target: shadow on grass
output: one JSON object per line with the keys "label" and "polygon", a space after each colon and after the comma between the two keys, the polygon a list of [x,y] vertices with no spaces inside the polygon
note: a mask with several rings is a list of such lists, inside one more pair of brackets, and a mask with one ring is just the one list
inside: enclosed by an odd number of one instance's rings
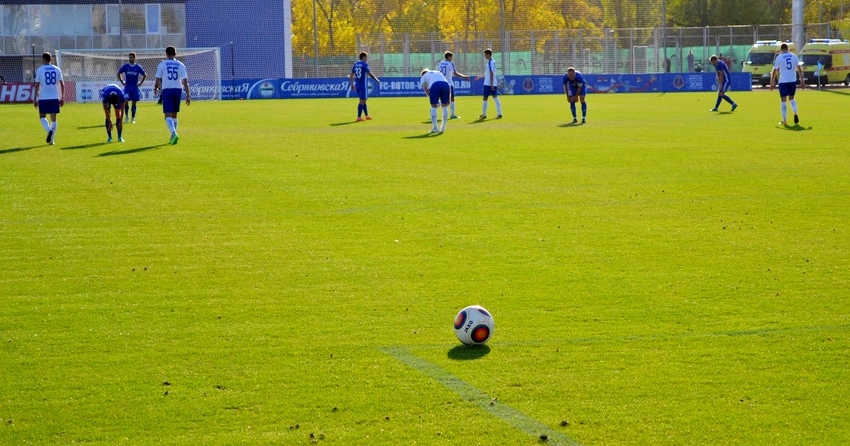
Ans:
{"label": "shadow on grass", "polygon": [[778,125],[777,128],[782,130],[793,131],[806,131],[814,129],[811,126],[807,128],[799,125],[787,126]]}
{"label": "shadow on grass", "polygon": [[474,360],[479,359],[490,353],[490,347],[486,345],[476,345],[472,346],[464,345],[459,345],[448,351],[447,355],[449,359],[461,361],[466,360]]}
{"label": "shadow on grass", "polygon": [[354,124],[358,122],[358,121],[354,120],[356,121],[343,122],[335,123],[328,124],[331,126],[341,126]]}
{"label": "shadow on grass", "polygon": [[435,137],[442,135],[442,133],[429,133],[431,132],[420,135],[412,136],[406,136],[402,138],[404,139],[419,139]]}
{"label": "shadow on grass", "polygon": [[44,144],[40,145],[27,147],[19,147],[7,149],[4,149],[0,150],[0,155],[30,150],[36,148],[43,146],[45,146],[48,144]]}
{"label": "shadow on grass", "polygon": [[165,145],[164,143],[156,145],[120,151],[112,151],[99,154],[98,157],[105,157],[110,156],[131,154],[159,148]]}
{"label": "shadow on grass", "polygon": [[101,146],[107,144],[106,142],[96,142],[98,143],[93,143],[81,145],[66,147],[64,147],[60,150],[67,150],[82,149],[96,147]]}
{"label": "shadow on grass", "polygon": [[105,124],[101,124],[103,125],[84,126],[77,127],[78,130],[90,129],[99,128],[104,128],[105,126]]}
{"label": "shadow on grass", "polygon": [[575,127],[579,127],[584,125],[587,123],[578,123],[568,122],[570,123],[559,124],[558,127],[567,128]]}
{"label": "shadow on grass", "polygon": [[850,95],[850,92],[846,91],[840,91],[831,89],[827,89],[817,90],[816,88],[812,88],[812,90],[822,91],[823,92],[836,94],[843,95]]}

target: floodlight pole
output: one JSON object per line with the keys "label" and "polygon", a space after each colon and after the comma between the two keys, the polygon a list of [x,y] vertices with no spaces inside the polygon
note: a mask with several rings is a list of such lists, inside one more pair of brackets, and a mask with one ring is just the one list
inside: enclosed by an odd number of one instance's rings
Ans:
{"label": "floodlight pole", "polygon": [[792,41],[798,49],[802,48],[805,39],[804,34],[804,9],[803,0],[792,0]]}
{"label": "floodlight pole", "polygon": [[663,57],[663,73],[668,71],[666,46],[667,42],[666,13],[666,0],[662,0],[662,14],[661,12],[662,20],[662,35]]}

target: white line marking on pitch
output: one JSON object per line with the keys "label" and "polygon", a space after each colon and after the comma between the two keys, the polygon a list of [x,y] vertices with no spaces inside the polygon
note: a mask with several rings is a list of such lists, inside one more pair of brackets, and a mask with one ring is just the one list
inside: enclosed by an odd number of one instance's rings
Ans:
{"label": "white line marking on pitch", "polygon": [[483,409],[514,427],[536,438],[544,434],[548,437],[546,443],[551,445],[578,446],[582,445],[564,434],[492,398],[486,393],[436,365],[429,362],[411,353],[407,348],[398,347],[380,349],[413,369],[417,370],[451,390],[467,401]]}

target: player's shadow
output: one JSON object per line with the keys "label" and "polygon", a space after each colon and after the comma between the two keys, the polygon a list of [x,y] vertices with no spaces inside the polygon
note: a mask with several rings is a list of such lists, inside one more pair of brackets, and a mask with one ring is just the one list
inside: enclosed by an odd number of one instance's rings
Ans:
{"label": "player's shadow", "polygon": [[778,126],[779,129],[789,131],[808,131],[814,129],[811,126],[807,128],[799,125],[795,125],[793,126]]}
{"label": "player's shadow", "polygon": [[106,144],[108,143],[102,142],[96,142],[98,143],[93,143],[74,146],[64,147],[60,150],[68,150],[83,149],[101,146]]}
{"label": "player's shadow", "polygon": [[559,124],[558,127],[567,128],[575,127],[579,127],[585,125],[585,123],[574,123],[571,122],[567,123]]}
{"label": "player's shadow", "polygon": [[473,346],[459,345],[448,351],[447,355],[449,359],[460,361],[469,360],[474,360],[479,359],[490,353],[490,347],[486,345],[477,345]]}
{"label": "player's shadow", "polygon": [[137,153],[145,151],[162,147],[165,144],[156,145],[120,151],[115,151],[105,152],[96,156],[103,157],[119,155],[123,155]]}
{"label": "player's shadow", "polygon": [[[844,95],[850,95],[850,92],[844,91],[835,90],[831,89],[825,89],[821,90],[818,90],[823,92],[830,93]],[[815,90],[817,89],[813,89],[811,90]]]}
{"label": "player's shadow", "polygon": [[354,120],[356,121],[341,122],[335,123],[331,123],[328,125],[333,126],[341,126],[354,124],[358,122],[358,121]]}
{"label": "player's shadow", "polygon": [[42,144],[42,145],[26,147],[19,147],[7,149],[4,149],[0,150],[0,155],[30,150],[39,147],[48,145],[46,144]]}
{"label": "player's shadow", "polygon": [[90,129],[99,128],[103,128],[106,126],[104,125],[94,125],[92,126],[81,126],[76,128],[79,130]]}
{"label": "player's shadow", "polygon": [[436,137],[441,135],[444,133],[429,133],[431,132],[420,135],[410,136],[406,136],[402,138],[404,139],[422,139]]}

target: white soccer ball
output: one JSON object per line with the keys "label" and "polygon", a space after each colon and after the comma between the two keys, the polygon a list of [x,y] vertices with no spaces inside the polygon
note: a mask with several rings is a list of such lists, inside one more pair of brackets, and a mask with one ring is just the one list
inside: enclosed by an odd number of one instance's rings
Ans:
{"label": "white soccer ball", "polygon": [[485,343],[491,338],[495,327],[493,318],[489,312],[481,306],[473,305],[465,308],[460,311],[455,318],[454,325],[455,334],[462,343],[468,345],[480,345]]}

